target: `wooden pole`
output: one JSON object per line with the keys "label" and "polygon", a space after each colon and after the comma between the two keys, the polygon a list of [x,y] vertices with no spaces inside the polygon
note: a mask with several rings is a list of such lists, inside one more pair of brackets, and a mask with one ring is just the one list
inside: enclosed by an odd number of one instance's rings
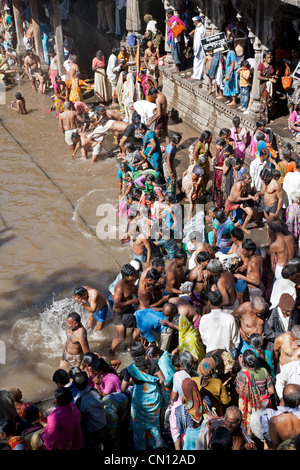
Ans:
{"label": "wooden pole", "polygon": [[24,47],[23,36],[24,38],[23,30],[20,7],[21,9],[21,4],[20,0],[12,0],[12,4],[14,20],[16,30],[17,40],[17,45],[16,50],[18,58],[18,63],[21,64],[22,62],[21,57],[25,54],[26,50],[25,45]]}
{"label": "wooden pole", "polygon": [[35,51],[36,53],[39,57],[41,65],[41,68],[45,70],[47,67],[44,57],[43,50],[41,35],[39,16],[37,2],[37,0],[29,0],[29,4],[31,12],[32,22],[34,33]]}

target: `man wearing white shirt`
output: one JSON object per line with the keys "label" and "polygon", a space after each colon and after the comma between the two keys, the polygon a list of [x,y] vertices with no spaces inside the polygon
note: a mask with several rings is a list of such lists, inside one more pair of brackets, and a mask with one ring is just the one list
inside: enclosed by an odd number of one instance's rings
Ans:
{"label": "man wearing white shirt", "polygon": [[239,329],[234,317],[230,314],[226,313],[221,309],[222,301],[223,301],[222,294],[217,290],[208,293],[208,298],[211,308],[211,312],[203,316],[200,321],[199,332],[203,343],[206,347],[207,352],[217,349],[224,349],[235,355],[235,349],[239,347],[240,339]]}
{"label": "man wearing white shirt", "polygon": [[298,311],[295,307],[295,299],[289,294],[285,293],[281,295],[278,305],[268,314],[269,315],[265,318],[264,325],[264,337],[267,341],[266,349],[273,352],[274,344],[276,337],[291,330],[298,322]]}
{"label": "man wearing white shirt", "polygon": [[288,205],[292,204],[291,197],[292,192],[297,191],[298,193],[300,186],[300,159],[299,159],[295,161],[296,165],[296,171],[287,173],[284,178],[282,188],[286,197],[284,198],[284,202],[283,207],[288,207]]}
{"label": "man wearing white shirt", "polygon": [[284,386],[288,384],[293,384],[300,385],[300,360],[296,361],[293,361],[281,367],[280,373],[276,374],[276,379],[275,388],[279,399],[282,399]]}
{"label": "man wearing white shirt", "polygon": [[193,22],[195,26],[194,39],[193,45],[194,51],[193,74],[191,79],[197,80],[201,80],[203,77],[203,71],[205,55],[204,49],[203,49],[201,40],[205,37],[206,29],[202,21],[200,16],[193,17]]}
{"label": "man wearing white shirt", "polygon": [[296,299],[296,289],[297,267],[290,265],[286,265],[282,270],[281,274],[281,278],[279,278],[274,282],[270,299],[271,306],[270,309],[274,309],[279,303],[280,298],[282,294],[286,293],[291,295],[295,301]]}
{"label": "man wearing white shirt", "polygon": [[264,152],[262,150],[259,157],[254,159],[250,164],[249,171],[251,178],[251,188],[256,192],[262,191],[261,190],[263,182],[260,176],[261,171],[269,165],[269,152]]}

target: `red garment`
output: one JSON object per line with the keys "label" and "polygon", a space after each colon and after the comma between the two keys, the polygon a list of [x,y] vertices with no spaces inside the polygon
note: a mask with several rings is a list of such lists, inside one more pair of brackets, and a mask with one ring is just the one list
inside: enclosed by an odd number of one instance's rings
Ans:
{"label": "red garment", "polygon": [[105,59],[103,55],[101,59],[100,59],[96,57],[95,57],[92,62],[92,66],[93,70],[95,68],[104,68],[105,66]]}

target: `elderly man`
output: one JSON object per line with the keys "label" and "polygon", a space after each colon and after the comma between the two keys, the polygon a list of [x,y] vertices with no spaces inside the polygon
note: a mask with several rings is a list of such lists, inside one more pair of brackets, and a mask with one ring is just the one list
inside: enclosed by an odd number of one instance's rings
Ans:
{"label": "elderly man", "polygon": [[60,366],[61,369],[66,369],[77,366],[78,367],[80,366],[83,355],[87,352],[89,352],[89,346],[87,338],[87,334],[86,330],[82,324],[80,315],[76,312],[72,312],[67,316],[66,323],[66,336],[67,338],[64,351],[61,359]]}
{"label": "elderly man", "polygon": [[223,265],[220,260],[214,259],[210,260],[206,267],[208,273],[214,280],[211,290],[217,290],[221,293],[222,297],[222,302],[221,307],[224,313],[232,313],[233,310],[238,307],[239,304],[236,295],[235,289],[234,278],[231,272],[223,267]]}
{"label": "elderly man", "polygon": [[255,443],[254,443],[246,432],[242,422],[242,413],[237,406],[230,406],[226,411],[224,416],[222,417],[211,418],[203,421],[200,432],[196,441],[195,450],[208,450],[211,436],[214,430],[222,426],[226,427],[232,434],[233,445],[232,450],[252,450],[256,449]]}
{"label": "elderly man", "polygon": [[194,50],[193,74],[190,78],[196,80],[200,80],[203,78],[204,70],[204,65],[205,53],[201,42],[204,37],[206,33],[206,29],[202,21],[200,16],[196,16],[192,19],[195,27],[194,34],[193,48]]}
{"label": "elderly man", "polygon": [[294,361],[300,361],[300,325],[295,325],[291,330],[279,336],[275,339],[273,352],[274,356],[274,369],[276,370],[278,365],[281,371],[281,367]]}
{"label": "elderly man", "polygon": [[252,333],[257,333],[263,336],[264,330],[264,317],[268,310],[267,303],[263,297],[256,297],[250,302],[246,302],[242,304],[232,312],[233,317],[236,318],[239,324],[239,329],[241,340],[239,348],[239,353],[242,354],[245,350],[250,348],[250,343],[249,339]]}
{"label": "elderly man", "polygon": [[282,334],[291,331],[292,327],[298,324],[298,312],[295,308],[296,303],[294,298],[288,293],[283,293],[280,297],[278,305],[273,309],[269,313],[265,319],[264,328],[264,336],[268,343],[266,347],[268,350],[273,351],[275,338]]}

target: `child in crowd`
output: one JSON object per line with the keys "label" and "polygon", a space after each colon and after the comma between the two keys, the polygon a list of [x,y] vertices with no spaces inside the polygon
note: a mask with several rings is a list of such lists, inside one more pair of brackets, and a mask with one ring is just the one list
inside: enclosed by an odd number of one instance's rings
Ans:
{"label": "child in crowd", "polygon": [[247,110],[249,104],[250,96],[250,86],[251,88],[250,79],[250,74],[251,74],[249,62],[246,60],[242,62],[242,66],[237,70],[238,75],[239,73],[240,96],[240,105],[239,109],[243,112]]}
{"label": "child in crowd", "polygon": [[15,97],[17,101],[12,101],[10,107],[12,109],[15,111],[19,112],[21,114],[27,114],[26,106],[24,97],[22,96],[20,92],[15,93]]}

